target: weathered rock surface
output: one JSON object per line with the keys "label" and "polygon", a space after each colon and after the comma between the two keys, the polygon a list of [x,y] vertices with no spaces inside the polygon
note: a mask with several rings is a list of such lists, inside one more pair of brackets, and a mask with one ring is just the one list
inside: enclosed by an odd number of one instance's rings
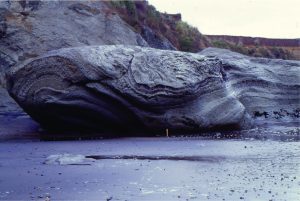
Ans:
{"label": "weathered rock surface", "polygon": [[226,83],[228,91],[241,102],[246,109],[247,113],[251,115],[255,119],[261,120],[264,119],[261,123],[266,122],[265,120],[274,121],[297,121],[300,125],[300,61],[283,60],[277,59],[272,59],[249,57],[238,53],[232,52],[228,50],[215,48],[207,48],[199,53],[202,55],[218,58],[221,62],[223,77]]}
{"label": "weathered rock surface", "polygon": [[228,86],[224,77],[221,63],[218,59],[197,54],[121,45],[117,46],[89,46],[77,48],[69,48],[53,51],[43,56],[11,69],[8,75],[8,89],[11,95],[23,108],[29,114],[46,128],[51,129],[55,128],[61,130],[89,130],[101,132],[107,134],[112,131],[125,134],[127,130],[131,133],[145,134],[149,131],[153,135],[164,132],[167,127],[172,133],[189,131],[198,132],[202,130],[220,128],[237,129],[250,127],[251,121],[244,106]]}

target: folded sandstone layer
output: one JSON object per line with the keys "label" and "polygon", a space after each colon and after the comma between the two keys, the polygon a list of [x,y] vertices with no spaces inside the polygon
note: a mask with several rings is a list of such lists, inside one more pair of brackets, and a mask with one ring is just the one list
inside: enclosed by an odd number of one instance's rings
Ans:
{"label": "folded sandstone layer", "polygon": [[[45,128],[49,129],[98,132],[105,136],[118,136],[132,134],[143,135],[154,135],[167,128],[174,133],[195,132],[212,129],[240,129],[249,128],[252,124],[253,111],[261,112],[265,108],[279,107],[284,106],[294,108],[299,108],[299,62],[270,60],[266,63],[255,61],[253,67],[249,57],[235,58],[235,63],[231,65],[213,56],[181,52],[129,46],[119,45],[115,46],[89,46],[56,50],[11,69],[7,75],[8,81],[8,91],[21,107]],[[244,65],[245,60],[250,61]]]}

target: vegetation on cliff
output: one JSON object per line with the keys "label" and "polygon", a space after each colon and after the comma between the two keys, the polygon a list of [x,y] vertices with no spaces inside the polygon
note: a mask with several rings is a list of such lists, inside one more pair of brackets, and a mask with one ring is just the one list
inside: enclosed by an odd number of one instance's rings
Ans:
{"label": "vegetation on cliff", "polygon": [[[151,5],[146,1],[110,1],[106,2],[108,6],[133,28],[137,33],[142,33],[144,27],[149,27],[154,32],[156,37],[162,40],[166,39],[175,47],[180,51],[197,52],[207,47],[213,47],[224,48],[250,56],[261,57],[287,59],[300,59],[300,47],[297,45],[292,47],[288,46],[284,43],[279,42],[279,44],[272,42],[278,39],[267,39],[267,45],[256,43],[249,44],[245,40],[248,38],[229,36],[230,37],[218,36],[208,36],[200,33],[197,28],[193,27],[187,23],[182,21],[180,14],[173,14],[161,13],[155,9],[155,7]],[[243,38],[237,42],[234,40]]]}
{"label": "vegetation on cliff", "polygon": [[197,28],[191,26],[185,22],[181,20],[181,14],[173,14],[161,13],[154,8],[156,7],[149,5],[147,1],[109,1],[107,3],[113,11],[117,12],[120,17],[133,27],[136,32],[141,33],[144,27],[149,27],[155,32],[157,37],[162,39],[165,38],[172,43],[173,46],[182,51],[197,52],[205,47],[209,46],[209,42],[206,37],[199,32]]}
{"label": "vegetation on cliff", "polygon": [[210,38],[211,46],[220,48],[227,49],[247,55],[257,57],[263,57],[277,59],[275,58],[286,59],[297,59],[297,56],[293,54],[294,53],[287,48],[289,47],[273,46],[266,46],[262,44],[251,44],[247,45],[242,42],[243,41],[235,42],[231,40],[222,38],[217,36],[212,36],[214,37]]}

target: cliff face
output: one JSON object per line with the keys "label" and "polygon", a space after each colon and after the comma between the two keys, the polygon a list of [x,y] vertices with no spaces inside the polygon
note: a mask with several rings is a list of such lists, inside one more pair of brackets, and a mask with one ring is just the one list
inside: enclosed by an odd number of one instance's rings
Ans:
{"label": "cliff face", "polygon": [[48,51],[65,47],[72,47],[89,45],[122,44],[148,46],[147,42],[138,34],[133,31],[130,26],[123,21],[119,16],[110,12],[105,3],[98,1],[0,1],[0,80],[3,85],[3,72],[12,66],[27,59],[35,57]]}

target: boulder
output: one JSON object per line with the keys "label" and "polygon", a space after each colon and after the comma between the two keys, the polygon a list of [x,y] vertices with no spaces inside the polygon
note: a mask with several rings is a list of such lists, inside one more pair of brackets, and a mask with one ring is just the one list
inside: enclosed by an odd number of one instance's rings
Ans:
{"label": "boulder", "polygon": [[207,48],[200,52],[199,54],[210,57],[218,58],[221,62],[223,76],[230,94],[236,97],[246,109],[247,113],[259,124],[282,122],[296,122],[299,126],[300,102],[300,61],[273,59],[250,57],[224,49],[214,48]]}
{"label": "boulder", "polygon": [[248,128],[252,125],[252,121],[245,107],[229,85],[235,85],[224,73],[222,63],[218,58],[197,54],[132,46],[114,45],[110,46],[89,46],[74,48],[66,48],[52,51],[40,57],[26,61],[24,64],[11,68],[7,75],[8,81],[7,86],[10,94],[22,108],[46,129],[56,129],[60,131],[91,131],[107,137],[127,135],[154,135],[164,133],[167,128],[171,134],[192,132],[196,133],[204,130],[217,129],[241,129]]}

